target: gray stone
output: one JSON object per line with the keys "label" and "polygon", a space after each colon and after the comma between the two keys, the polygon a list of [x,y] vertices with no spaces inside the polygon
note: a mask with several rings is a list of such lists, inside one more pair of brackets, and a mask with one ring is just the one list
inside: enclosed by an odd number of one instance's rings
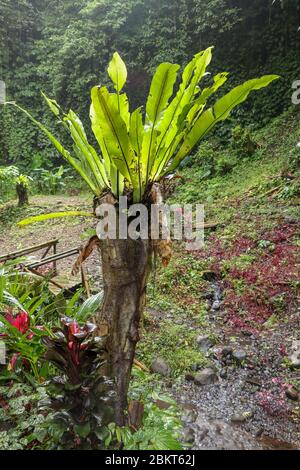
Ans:
{"label": "gray stone", "polygon": [[227,423],[219,419],[207,419],[207,417],[199,413],[195,425],[195,444],[193,447],[200,450],[262,450],[263,446],[249,433],[231,423]]}
{"label": "gray stone", "polygon": [[289,399],[294,401],[298,401],[299,397],[299,393],[297,389],[293,386],[290,386],[286,391],[286,395]]}
{"label": "gray stone", "polygon": [[226,369],[222,369],[219,374],[220,378],[225,379],[227,378],[227,371]]}
{"label": "gray stone", "polygon": [[192,382],[190,381],[194,381],[194,375],[190,373],[187,373],[185,376],[185,378],[186,380]]}
{"label": "gray stone", "polygon": [[220,309],[221,303],[219,300],[215,300],[212,305],[211,309],[214,311],[216,311]]}
{"label": "gray stone", "polygon": [[232,355],[235,360],[240,363],[246,360],[247,356],[246,352],[244,350],[240,349],[238,350],[234,350]]}
{"label": "gray stone", "polygon": [[214,370],[210,368],[206,368],[199,372],[195,375],[194,381],[196,385],[208,385],[216,383],[218,380],[217,374]]}
{"label": "gray stone", "polygon": [[212,341],[208,335],[204,336],[201,336],[201,335],[197,337],[197,343],[199,350],[205,353],[213,346],[213,342]]}
{"label": "gray stone", "polygon": [[223,347],[221,352],[223,357],[231,356],[233,352],[233,348],[229,346],[225,346]]}
{"label": "gray stone", "polygon": [[152,372],[159,374],[163,376],[167,376],[170,374],[170,370],[169,366],[166,361],[162,358],[157,358],[152,361],[151,368]]}
{"label": "gray stone", "polygon": [[290,356],[288,357],[291,363],[291,366],[294,368],[300,368],[300,340],[294,340],[292,343],[292,352]]}
{"label": "gray stone", "polygon": [[194,423],[197,418],[197,414],[195,410],[186,410],[185,414],[183,415],[182,420],[183,422],[188,424],[189,423]]}
{"label": "gray stone", "polygon": [[246,421],[246,417],[242,414],[236,414],[232,416],[231,416],[230,420],[232,421],[230,422],[237,423],[242,423]]}
{"label": "gray stone", "polygon": [[183,432],[183,442],[186,443],[190,444],[194,443],[195,439],[195,434],[194,430],[190,428],[185,428]]}
{"label": "gray stone", "polygon": [[253,418],[253,412],[251,411],[247,412],[246,412],[239,414],[234,414],[231,418],[231,422],[236,423],[242,423],[246,421],[246,420],[251,418],[252,416]]}

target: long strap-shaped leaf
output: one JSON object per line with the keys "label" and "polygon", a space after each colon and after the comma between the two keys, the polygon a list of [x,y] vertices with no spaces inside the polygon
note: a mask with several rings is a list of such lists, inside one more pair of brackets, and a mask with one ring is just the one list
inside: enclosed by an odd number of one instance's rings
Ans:
{"label": "long strap-shaped leaf", "polygon": [[70,154],[62,145],[52,134],[49,130],[33,117],[29,112],[25,110],[15,103],[6,103],[13,105],[27,115],[32,122],[46,135],[58,151],[74,168],[88,185],[94,194],[99,195],[99,191],[87,175],[84,170],[76,159],[71,156]]}
{"label": "long strap-shaped leaf", "polygon": [[141,156],[144,134],[144,130],[142,112],[142,108],[140,107],[135,110],[131,115],[130,120],[129,136],[132,147],[136,155],[137,159],[137,164],[136,162],[137,167],[138,177],[138,187],[134,188],[134,192],[133,196],[134,202],[141,201],[142,197],[142,186],[143,188],[142,179]]}
{"label": "long strap-shaped leaf", "polygon": [[110,95],[106,87],[94,87],[92,90],[92,103],[95,114],[94,119],[94,126],[98,126],[101,130],[107,149],[108,154],[117,168],[126,179],[133,184],[136,178],[135,163],[135,158],[133,150],[130,143],[126,125],[115,105],[114,99],[110,99]]}
{"label": "long strap-shaped leaf", "polygon": [[89,166],[90,170],[95,178],[96,181],[100,188],[101,189],[109,186],[104,166],[102,162],[96,152],[94,148],[89,144],[85,133],[82,126],[81,122],[74,112],[70,111],[65,118],[68,124],[71,135],[75,145],[80,151],[83,155],[86,162]]}
{"label": "long strap-shaped leaf", "polygon": [[92,129],[97,141],[101,149],[104,160],[104,164],[106,172],[109,177],[111,190],[114,196],[118,199],[120,194],[122,194],[124,187],[124,177],[118,170],[109,154],[102,130],[99,124],[99,118],[96,114],[92,102],[90,109],[90,116]]}
{"label": "long strap-shaped leaf", "polygon": [[203,76],[212,58],[212,48],[210,47],[207,49],[197,54],[185,68],[182,77],[182,81],[175,97],[168,107],[158,128],[160,132],[156,154],[156,159],[153,166],[152,175],[151,175],[154,180],[163,168],[166,157],[169,153],[170,145],[171,147],[179,131],[178,126],[178,121],[185,108],[188,113],[189,104],[192,103],[197,85]]}
{"label": "long strap-shaped leaf", "polygon": [[214,83],[212,86],[205,88],[197,99],[184,106],[176,122],[177,128],[177,134],[171,141],[165,152],[162,152],[162,158],[158,155],[158,162],[156,171],[154,176],[154,180],[159,180],[161,177],[160,173],[172,156],[177,148],[184,139],[185,136],[192,126],[194,122],[201,114],[209,97],[214,93],[227,81],[228,73],[224,72],[216,75],[214,78]]}
{"label": "long strap-shaped leaf", "polygon": [[165,170],[162,176],[174,170],[182,160],[184,158],[188,155],[199,141],[200,139],[204,138],[213,127],[219,122],[226,119],[234,108],[246,100],[251,91],[260,89],[269,85],[273,81],[279,78],[277,75],[269,75],[256,79],[250,80],[232,90],[216,102],[216,104],[211,108],[204,112],[194,124],[191,130],[185,138],[183,143],[170,166]]}
{"label": "long strap-shaped leaf", "polygon": [[109,186],[109,183],[107,179],[105,168],[102,161],[93,147],[89,144],[83,124],[77,115],[71,110],[66,115],[56,101],[48,98],[43,92],[42,95],[51,110],[61,123],[67,128],[70,133],[74,143],[74,150],[77,156],[80,160],[83,167],[89,176],[98,188],[100,193],[104,188]]}
{"label": "long strap-shaped leaf", "polygon": [[55,213],[43,214],[37,216],[33,216],[29,218],[23,220],[17,223],[21,227],[23,227],[32,224],[36,222],[40,222],[52,219],[70,217],[90,217],[94,218],[95,217],[93,213],[91,213],[83,211],[67,211],[63,212],[59,212]]}
{"label": "long strap-shaped leaf", "polygon": [[162,63],[157,69],[152,81],[146,107],[146,130],[150,134],[147,139],[144,139],[144,143],[148,143],[144,147],[141,162],[143,166],[146,166],[145,180],[145,184],[147,184],[149,175],[154,161],[156,152],[153,150],[156,145],[156,128],[168,104],[169,100],[173,93],[174,84],[175,84],[177,76],[177,72],[180,67],[178,64]]}

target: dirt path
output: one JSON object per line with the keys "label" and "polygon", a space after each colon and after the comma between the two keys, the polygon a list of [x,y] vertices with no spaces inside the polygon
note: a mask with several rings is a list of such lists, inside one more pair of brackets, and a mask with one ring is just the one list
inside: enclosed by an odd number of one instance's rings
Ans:
{"label": "dirt path", "polygon": [[[83,245],[90,235],[88,231],[96,227],[93,219],[79,217],[51,220],[20,228],[16,225],[18,220],[31,216],[46,213],[76,210],[80,210],[91,211],[91,202],[86,198],[75,196],[60,196],[42,196],[32,197],[30,201],[30,205],[26,210],[21,210],[15,207],[15,204],[8,204],[0,209],[0,253],[4,254],[24,248],[30,247],[54,239],[60,240],[56,251],[61,252]],[[85,267],[89,277],[99,286],[99,278],[101,274],[99,271],[98,252],[94,252],[86,262]],[[74,256],[57,262],[60,275],[68,275],[77,256]],[[35,256],[39,257],[42,252],[38,252]]]}

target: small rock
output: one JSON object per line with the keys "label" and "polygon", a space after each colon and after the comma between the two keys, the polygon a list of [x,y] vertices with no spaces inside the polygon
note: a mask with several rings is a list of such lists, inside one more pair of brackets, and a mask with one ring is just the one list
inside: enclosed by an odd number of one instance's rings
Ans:
{"label": "small rock", "polygon": [[240,363],[246,360],[247,355],[245,351],[241,349],[237,350],[234,350],[232,355],[235,360]]}
{"label": "small rock", "polygon": [[186,443],[192,444],[195,440],[195,434],[192,428],[186,428],[183,432],[183,441]]}
{"label": "small rock", "polygon": [[185,376],[185,379],[188,381],[194,381],[194,377],[195,378],[193,374],[189,373],[188,372]]}
{"label": "small rock", "polygon": [[222,369],[219,374],[220,378],[225,379],[227,378],[227,371],[226,369]]}
{"label": "small rock", "polygon": [[159,374],[163,376],[168,376],[170,373],[170,369],[166,361],[162,358],[157,358],[152,361],[151,368],[152,372]]}
{"label": "small rock", "polygon": [[241,333],[245,336],[251,337],[252,336],[252,332],[248,330],[244,329],[243,330],[242,328]]}
{"label": "small rock", "polygon": [[199,350],[205,353],[213,346],[213,342],[212,341],[208,335],[204,336],[198,336],[197,339],[197,343]]}
{"label": "small rock", "polygon": [[216,311],[220,309],[221,303],[219,300],[217,300],[213,302],[211,309],[214,311]]}
{"label": "small rock", "polygon": [[240,414],[236,414],[236,415],[231,416],[230,420],[232,421],[230,422],[237,423],[242,423],[246,421],[246,419],[244,415]]}
{"label": "small rock", "polygon": [[299,397],[299,393],[297,389],[293,386],[290,386],[286,391],[286,395],[289,399],[294,401],[298,401]]}
{"label": "small rock", "polygon": [[216,274],[215,272],[210,270],[207,270],[202,272],[202,278],[205,280],[210,281],[214,281],[216,278]]}
{"label": "small rock", "polygon": [[157,399],[155,403],[158,407],[159,409],[164,410],[165,410],[171,407],[170,403],[163,401],[164,400]]}
{"label": "small rock", "polygon": [[183,415],[182,420],[185,423],[192,423],[197,419],[197,415],[196,411],[192,410],[187,410],[185,414]]}
{"label": "small rock", "polygon": [[231,422],[236,423],[242,423],[246,421],[248,419],[254,416],[252,411],[248,411],[241,414],[236,414],[231,417]]}
{"label": "small rock", "polygon": [[223,357],[231,356],[233,352],[233,349],[229,346],[224,346],[222,349],[221,353]]}
{"label": "small rock", "polygon": [[194,378],[194,381],[196,385],[208,385],[216,383],[218,379],[216,372],[212,369],[210,368],[206,368],[196,374]]}
{"label": "small rock", "polygon": [[300,340],[294,340],[292,344],[292,354],[287,358],[290,360],[292,368],[300,368]]}

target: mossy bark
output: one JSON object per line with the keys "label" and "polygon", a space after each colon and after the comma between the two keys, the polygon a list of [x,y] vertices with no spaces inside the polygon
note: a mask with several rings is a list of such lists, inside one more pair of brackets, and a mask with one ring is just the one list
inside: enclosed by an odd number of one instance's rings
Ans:
{"label": "mossy bark", "polygon": [[139,339],[139,329],[145,303],[147,282],[151,267],[151,257],[152,251],[150,240],[128,240],[101,240],[100,245],[104,285],[104,299],[101,311],[99,312],[97,321],[101,335],[106,335],[107,360],[106,373],[115,380],[116,388],[115,415],[115,422],[120,426],[126,425],[126,410],[128,406],[127,400],[128,390],[136,346]]}
{"label": "mossy bark", "polygon": [[16,186],[16,190],[18,198],[18,206],[21,207],[29,204],[28,192],[28,188],[22,184],[17,184]]}

